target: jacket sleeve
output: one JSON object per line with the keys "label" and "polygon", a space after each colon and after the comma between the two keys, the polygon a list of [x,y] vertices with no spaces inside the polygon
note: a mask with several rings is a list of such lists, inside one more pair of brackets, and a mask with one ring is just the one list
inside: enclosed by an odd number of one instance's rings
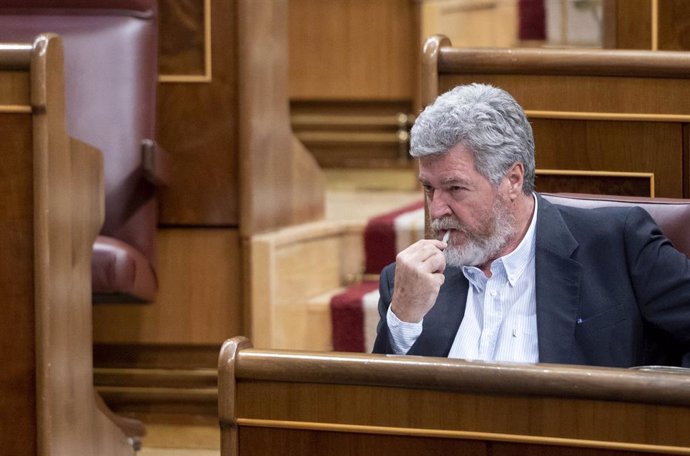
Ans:
{"label": "jacket sleeve", "polygon": [[655,329],[666,335],[670,340],[674,349],[686,367],[690,364],[690,261],[686,255],[675,249],[670,241],[663,234],[649,214],[642,209],[635,209],[626,221],[625,236],[626,254],[628,258],[629,271],[634,285],[638,303],[643,319]]}
{"label": "jacket sleeve", "polygon": [[379,292],[380,296],[378,305],[379,321],[377,328],[377,335],[373,349],[373,353],[386,354],[394,354],[390,343],[389,332],[386,315],[391,302],[394,285],[395,266],[392,264],[387,266],[382,270],[379,281]]}

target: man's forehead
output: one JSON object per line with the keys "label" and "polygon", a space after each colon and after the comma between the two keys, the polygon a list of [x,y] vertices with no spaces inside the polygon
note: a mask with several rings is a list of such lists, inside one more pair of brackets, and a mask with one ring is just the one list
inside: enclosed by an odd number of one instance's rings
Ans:
{"label": "man's forehead", "polygon": [[424,156],[417,159],[418,171],[418,176],[421,180],[422,176],[426,178],[443,176],[446,177],[452,174],[464,174],[468,172],[476,171],[474,155],[467,149],[460,144],[443,153]]}

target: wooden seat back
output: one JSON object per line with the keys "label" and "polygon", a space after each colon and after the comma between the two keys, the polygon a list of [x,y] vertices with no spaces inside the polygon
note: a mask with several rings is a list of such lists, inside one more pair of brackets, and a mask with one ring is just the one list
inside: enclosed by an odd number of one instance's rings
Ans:
{"label": "wooden seat back", "polygon": [[580,49],[455,49],[446,37],[436,36],[427,40],[423,50],[422,97],[424,106],[431,103],[436,96],[458,85],[476,82],[492,84],[509,91],[524,108],[533,128],[536,146],[537,190],[551,192],[572,192],[681,198],[690,196],[690,178],[683,167],[690,155],[687,138],[690,121],[690,57],[687,53]]}
{"label": "wooden seat back", "polygon": [[0,378],[0,447],[3,454],[68,455],[134,455],[133,442],[115,423],[104,407],[97,402],[93,386],[92,352],[91,255],[93,242],[103,221],[104,213],[103,164],[101,155],[93,148],[67,136],[65,121],[62,43],[56,35],[41,35],[31,44],[0,44],[0,181],[0,251],[0,290],[4,314],[0,324],[0,356],[3,374]]}

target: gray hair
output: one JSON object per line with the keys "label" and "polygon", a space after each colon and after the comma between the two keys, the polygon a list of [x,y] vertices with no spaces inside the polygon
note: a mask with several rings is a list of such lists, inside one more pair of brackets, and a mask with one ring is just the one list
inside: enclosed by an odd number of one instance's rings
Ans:
{"label": "gray hair", "polygon": [[437,154],[443,154],[461,142],[473,152],[477,171],[485,177],[494,185],[498,185],[513,164],[519,162],[524,165],[525,173],[522,191],[529,194],[534,190],[535,169],[534,154],[534,142],[532,129],[522,108],[509,93],[501,89],[488,85],[477,83],[459,86],[441,95],[418,116],[411,130],[411,145],[410,154],[415,158]]}

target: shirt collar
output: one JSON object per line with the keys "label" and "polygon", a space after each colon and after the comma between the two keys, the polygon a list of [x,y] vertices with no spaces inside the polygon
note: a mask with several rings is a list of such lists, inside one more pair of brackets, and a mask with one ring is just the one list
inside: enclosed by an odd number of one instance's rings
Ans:
{"label": "shirt collar", "polygon": [[517,247],[513,251],[501,258],[504,265],[509,283],[513,286],[524,272],[528,264],[534,259],[535,251],[536,217],[538,206],[538,202],[536,197],[533,193],[534,204],[534,208],[529,227],[525,235]]}
{"label": "shirt collar", "polygon": [[[506,255],[495,260],[491,265],[492,273],[495,274],[503,270],[511,286],[515,286],[516,283],[535,256],[535,240],[538,200],[534,194],[532,194],[535,204],[529,227],[525,235],[516,248],[511,252]],[[487,280],[485,275],[477,267],[471,266],[462,266],[463,273],[470,283],[477,289],[482,290]]]}

